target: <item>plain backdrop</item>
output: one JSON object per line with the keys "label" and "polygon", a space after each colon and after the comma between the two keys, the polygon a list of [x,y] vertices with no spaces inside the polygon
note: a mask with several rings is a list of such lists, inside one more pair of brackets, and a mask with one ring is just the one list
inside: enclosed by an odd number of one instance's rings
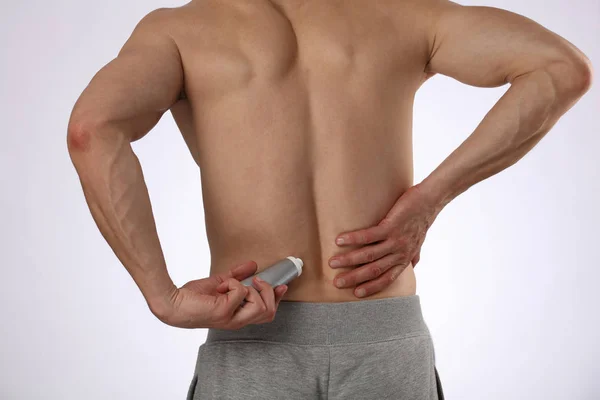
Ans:
{"label": "plain backdrop", "polygon": [[[76,172],[69,159],[66,144],[67,122],[74,102],[95,73],[116,55],[139,19],[154,8],[179,6],[185,2],[152,0],[98,1],[2,1],[0,15],[0,99],[2,122],[0,149],[0,400],[184,399],[191,380],[198,346],[205,341],[206,330],[181,330],[162,324],[150,313],[139,291],[100,234],[87,208]],[[596,83],[588,94],[558,122],[551,132],[517,164],[464,192],[444,209],[428,233],[416,271],[423,312],[436,346],[437,365],[448,400],[562,399],[575,400],[600,400],[599,234],[600,216],[600,133],[598,127],[600,84]],[[151,133],[133,145],[144,171],[169,271],[177,285],[208,275],[209,252],[205,234],[199,174],[169,112]],[[492,89],[473,88],[439,75],[425,84],[416,96],[414,122],[415,183],[420,182],[470,134],[507,87]],[[600,67],[600,1],[490,0],[486,3],[462,2],[500,7],[525,15],[571,41],[587,54],[598,71]]]}

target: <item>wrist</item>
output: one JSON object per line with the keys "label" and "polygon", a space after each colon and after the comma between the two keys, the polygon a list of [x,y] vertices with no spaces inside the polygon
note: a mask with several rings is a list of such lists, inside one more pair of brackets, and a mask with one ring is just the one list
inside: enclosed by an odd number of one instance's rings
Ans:
{"label": "wrist", "polygon": [[428,204],[431,209],[433,209],[434,216],[435,218],[448,203],[451,199],[448,193],[444,191],[442,186],[436,184],[433,180],[426,178],[421,182],[415,185],[415,187],[420,195],[424,202]]}
{"label": "wrist", "polygon": [[176,308],[176,300],[178,296],[179,290],[171,281],[171,285],[159,292],[157,292],[151,295],[144,295],[148,306],[152,313],[160,320],[164,322],[168,320]]}

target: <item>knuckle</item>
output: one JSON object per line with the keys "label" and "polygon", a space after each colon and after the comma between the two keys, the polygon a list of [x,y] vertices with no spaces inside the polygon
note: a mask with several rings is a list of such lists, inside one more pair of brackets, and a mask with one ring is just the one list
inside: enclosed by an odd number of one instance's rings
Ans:
{"label": "knuckle", "polygon": [[396,237],[392,239],[395,247],[396,249],[400,249],[404,247],[404,239],[401,237]]}
{"label": "knuckle", "polygon": [[372,262],[375,258],[375,256],[374,251],[370,250],[368,251],[366,251],[364,256],[367,262]]}
{"label": "knuckle", "polygon": [[405,257],[406,251],[405,245],[397,245],[397,248],[394,253],[396,257],[397,260],[401,260]]}
{"label": "knuckle", "polygon": [[381,274],[381,268],[378,266],[373,266],[371,270],[371,274],[374,278],[380,276]]}
{"label": "knuckle", "polygon": [[380,225],[389,225],[393,224],[393,221],[389,215],[385,217],[384,217],[381,222]]}

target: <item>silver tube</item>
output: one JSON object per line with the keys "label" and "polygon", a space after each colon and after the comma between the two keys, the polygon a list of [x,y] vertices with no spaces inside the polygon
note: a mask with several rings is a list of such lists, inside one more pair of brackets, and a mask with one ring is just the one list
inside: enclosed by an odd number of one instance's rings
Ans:
{"label": "silver tube", "polygon": [[[303,261],[299,258],[289,256],[279,261],[257,274],[251,276],[241,281],[242,284],[246,286],[252,286],[252,281],[255,275],[268,283],[274,288],[280,285],[286,284],[301,275],[303,266]],[[244,298],[242,305],[247,301]]]}

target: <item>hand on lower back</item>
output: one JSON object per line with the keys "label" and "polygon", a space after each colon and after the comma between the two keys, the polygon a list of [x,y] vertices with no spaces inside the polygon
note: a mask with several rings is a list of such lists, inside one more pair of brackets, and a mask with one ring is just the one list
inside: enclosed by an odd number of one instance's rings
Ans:
{"label": "hand on lower back", "polygon": [[[266,282],[258,282],[254,277],[253,286],[249,287],[243,285],[239,282],[255,274],[257,270],[257,263],[250,261],[232,268],[226,273],[188,282],[163,300],[158,312],[152,311],[160,320],[169,325],[184,328],[202,328],[239,329],[249,324],[258,324],[272,321],[280,301],[287,288],[286,284],[274,288]],[[246,302],[242,305],[244,298]]]}
{"label": "hand on lower back", "polygon": [[[337,244],[342,246],[363,244],[362,247],[344,254],[335,256],[330,259],[330,267],[335,268],[356,266],[354,270],[337,274],[334,284],[343,277],[344,283],[340,286],[335,286],[345,288],[357,286],[353,292],[359,297],[363,297],[379,292],[389,286],[412,261],[413,267],[418,263],[420,256],[420,250],[424,241],[427,231],[439,212],[436,207],[416,185],[410,188],[399,198],[383,220],[378,225],[364,229],[340,234],[337,238],[344,237],[344,244]],[[341,262],[336,266],[332,265],[333,259]],[[365,291],[363,296],[358,293],[361,289]]]}

